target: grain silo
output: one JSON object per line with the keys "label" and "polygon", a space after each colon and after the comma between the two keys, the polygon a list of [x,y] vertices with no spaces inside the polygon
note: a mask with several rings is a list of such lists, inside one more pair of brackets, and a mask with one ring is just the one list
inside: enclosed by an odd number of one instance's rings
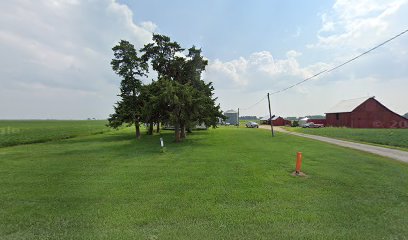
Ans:
{"label": "grain silo", "polygon": [[239,123],[239,119],[238,112],[234,110],[229,110],[224,113],[224,114],[227,118],[225,122],[228,124],[229,123],[231,125],[238,125]]}

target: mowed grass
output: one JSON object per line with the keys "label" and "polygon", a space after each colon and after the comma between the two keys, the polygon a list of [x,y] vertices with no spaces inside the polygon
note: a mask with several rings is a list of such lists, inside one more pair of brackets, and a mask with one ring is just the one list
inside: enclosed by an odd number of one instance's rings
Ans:
{"label": "mowed grass", "polygon": [[295,128],[288,127],[285,129],[292,131],[323,136],[346,140],[375,144],[387,146],[400,148],[404,150],[408,151],[408,129],[369,129],[347,128],[336,128],[332,127],[320,128],[311,128],[313,129],[299,127]]}
{"label": "mowed grass", "polygon": [[47,141],[65,139],[80,136],[102,133],[111,130],[105,126],[107,122],[106,120],[0,120],[0,147],[17,145],[22,144],[45,142]]}
{"label": "mowed grass", "polygon": [[[193,132],[185,142],[178,144],[172,142],[173,136],[171,132],[153,136],[144,135],[142,140],[136,142],[132,129],[128,129],[60,141],[0,148],[0,239],[405,239],[408,235],[408,165],[380,157],[315,141],[278,133],[274,139],[266,130],[229,127]],[[297,151],[302,151],[304,158],[302,170],[309,176],[304,178],[291,176]],[[164,138],[167,151],[160,154],[159,137]]]}

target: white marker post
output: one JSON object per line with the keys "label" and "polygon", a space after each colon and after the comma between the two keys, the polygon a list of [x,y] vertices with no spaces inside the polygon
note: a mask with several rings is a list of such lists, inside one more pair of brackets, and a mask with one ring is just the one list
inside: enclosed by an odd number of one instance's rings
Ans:
{"label": "white marker post", "polygon": [[166,151],[166,147],[165,149],[164,144],[163,138],[160,138],[160,143],[161,147],[160,152],[163,153]]}
{"label": "white marker post", "polygon": [[160,142],[162,149],[164,146],[163,138],[160,138]]}

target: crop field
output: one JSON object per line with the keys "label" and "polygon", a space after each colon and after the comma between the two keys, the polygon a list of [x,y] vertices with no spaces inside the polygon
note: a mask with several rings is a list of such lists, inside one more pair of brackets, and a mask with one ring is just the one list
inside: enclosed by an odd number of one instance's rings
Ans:
{"label": "crop field", "polygon": [[315,128],[311,129],[307,128],[294,128],[286,127],[287,130],[292,131],[323,136],[346,140],[349,140],[359,142],[368,143],[400,148],[402,150],[408,151],[408,129],[368,129],[346,128],[336,128],[332,127],[320,128]]}
{"label": "crop field", "polygon": [[[168,131],[152,136],[143,135],[141,140],[134,140],[133,127],[94,135],[82,136],[57,141],[0,148],[0,239],[404,239],[408,234],[408,165],[377,156],[315,141],[278,133],[274,139],[266,130],[229,127],[193,132],[184,142],[177,144],[173,142],[173,132]],[[292,177],[297,150],[303,152],[303,171],[308,177]],[[164,137],[166,151],[160,152],[159,137]]]}
{"label": "crop field", "polygon": [[108,122],[105,120],[85,120],[81,121],[77,120],[0,120],[0,147],[17,145],[22,144],[45,142],[48,141],[65,139],[80,136],[102,133],[111,130],[104,125]]}

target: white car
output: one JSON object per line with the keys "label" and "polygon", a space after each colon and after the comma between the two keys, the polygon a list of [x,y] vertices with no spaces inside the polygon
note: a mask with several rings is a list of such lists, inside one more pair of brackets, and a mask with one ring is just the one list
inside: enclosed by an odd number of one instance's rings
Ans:
{"label": "white car", "polygon": [[303,128],[321,128],[325,126],[322,124],[316,124],[312,122],[309,122],[305,124],[304,123]]}
{"label": "white car", "polygon": [[259,125],[255,122],[247,122],[246,125],[247,128],[259,128]]}

